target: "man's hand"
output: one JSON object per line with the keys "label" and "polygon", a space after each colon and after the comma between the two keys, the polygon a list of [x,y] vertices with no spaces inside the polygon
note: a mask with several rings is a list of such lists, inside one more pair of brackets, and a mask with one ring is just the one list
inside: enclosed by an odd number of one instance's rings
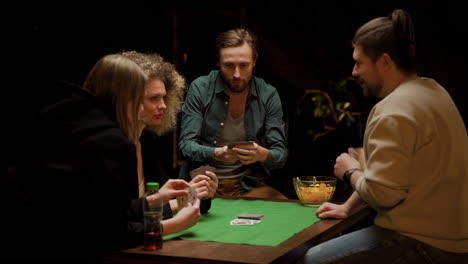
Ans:
{"label": "man's hand", "polygon": [[254,142],[253,144],[242,145],[238,145],[231,150],[234,152],[234,156],[242,163],[245,164],[249,164],[254,163],[258,161],[262,162],[266,160],[268,156],[269,152],[269,150],[265,148],[261,147],[261,146]]}
{"label": "man's hand", "polygon": [[344,174],[348,169],[355,168],[361,169],[360,162],[354,158],[352,157],[347,153],[343,153],[337,157],[334,167],[334,175],[341,180],[343,180],[343,176]]}
{"label": "man's hand", "polygon": [[235,152],[230,148],[227,147],[229,146],[223,146],[225,147],[215,148],[214,155],[215,160],[219,161],[225,164],[232,164],[236,163],[239,159],[235,156]]}
{"label": "man's hand", "polygon": [[344,204],[337,204],[326,202],[324,203],[317,209],[316,214],[319,218],[323,219],[330,218],[343,219],[347,218],[352,210],[365,203],[360,197],[358,193],[354,191]]}
{"label": "man's hand", "polygon": [[349,210],[345,204],[340,204],[342,205],[326,202],[325,202],[317,209],[316,214],[320,219],[332,218],[339,219],[344,219],[348,217],[349,211]]}

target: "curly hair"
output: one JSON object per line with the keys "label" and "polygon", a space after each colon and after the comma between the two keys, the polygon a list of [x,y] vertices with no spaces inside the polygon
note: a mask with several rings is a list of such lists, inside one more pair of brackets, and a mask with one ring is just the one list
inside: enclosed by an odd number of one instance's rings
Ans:
{"label": "curly hair", "polygon": [[186,87],[185,78],[177,72],[172,64],[165,61],[158,53],[142,53],[134,51],[126,51],[119,53],[123,56],[128,58],[133,61],[142,68],[144,72],[148,75],[148,79],[147,86],[152,81],[157,79],[163,82],[165,86],[167,94],[165,99],[166,109],[160,125],[148,125],[145,127],[160,136],[172,130],[177,123],[177,117],[182,105]]}

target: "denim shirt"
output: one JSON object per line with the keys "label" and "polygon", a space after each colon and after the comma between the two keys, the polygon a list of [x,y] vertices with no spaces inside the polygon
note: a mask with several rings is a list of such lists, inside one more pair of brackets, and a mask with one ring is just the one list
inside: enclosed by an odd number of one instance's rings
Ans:
{"label": "denim shirt", "polygon": [[[197,163],[215,163],[214,150],[218,139],[221,135],[228,111],[229,96],[225,93],[222,79],[219,70],[213,70],[206,76],[202,76],[193,81],[190,86],[183,106],[179,147],[184,156]],[[256,176],[269,175],[270,169],[283,167],[287,158],[287,154],[282,107],[279,95],[276,89],[260,78],[253,76],[250,82],[250,90],[247,99],[244,120],[246,132],[246,140],[253,140],[259,145],[269,150],[269,155],[263,163],[256,162],[252,168],[259,167],[263,170]]]}

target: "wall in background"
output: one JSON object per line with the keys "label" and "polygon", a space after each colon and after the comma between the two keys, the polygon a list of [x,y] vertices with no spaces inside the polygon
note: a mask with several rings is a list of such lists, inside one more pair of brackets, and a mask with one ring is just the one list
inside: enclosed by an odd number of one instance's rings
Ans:
{"label": "wall in background", "polygon": [[[33,114],[38,100],[48,88],[40,85],[43,78],[64,79],[81,84],[91,66],[103,55],[124,50],[136,50],[144,52],[158,52],[167,60],[174,62],[189,82],[215,68],[213,45],[214,38],[219,32],[241,25],[249,27],[259,36],[260,54],[255,73],[277,88],[283,101],[283,107],[290,126],[290,159],[284,171],[288,178],[296,175],[314,173],[331,174],[334,158],[350,143],[343,131],[315,143],[309,142],[303,130],[309,119],[296,117],[296,106],[305,89],[322,89],[330,81],[350,75],[353,65],[350,41],[354,32],[360,25],[377,16],[387,16],[394,7],[372,6],[340,6],[314,9],[296,5],[269,3],[261,8],[218,8],[213,4],[211,9],[195,8],[170,8],[153,1],[134,1],[123,5],[113,3],[109,5],[60,2],[34,3],[26,7],[21,7],[23,11],[12,24],[10,29],[14,35],[14,46],[7,56],[13,72],[12,77],[16,84],[8,90],[14,100],[8,100],[13,104],[18,103]],[[467,125],[468,115],[465,76],[468,69],[465,50],[468,46],[465,37],[468,32],[464,18],[463,9],[455,6],[433,8],[423,7],[408,7],[416,27],[418,65],[421,75],[431,77],[440,82],[452,96]],[[28,121],[13,115],[7,134],[19,138],[34,135],[27,128]],[[170,153],[172,144],[166,145]],[[167,135],[169,141],[173,135]],[[16,146],[8,145],[14,150]]]}

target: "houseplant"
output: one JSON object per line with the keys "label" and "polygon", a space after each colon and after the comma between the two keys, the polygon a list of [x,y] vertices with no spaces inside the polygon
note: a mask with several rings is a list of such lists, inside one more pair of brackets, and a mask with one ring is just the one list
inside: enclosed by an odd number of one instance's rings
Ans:
{"label": "houseplant", "polygon": [[367,113],[362,105],[359,105],[362,94],[359,84],[352,77],[348,77],[337,80],[331,80],[324,89],[306,89],[302,97],[299,101],[297,107],[297,115],[303,114],[303,105],[307,99],[310,105],[308,109],[312,111],[312,115],[319,125],[311,126],[306,133],[312,137],[312,141],[316,141],[321,137],[326,135],[340,128],[350,130],[355,130],[358,134],[361,140],[364,132],[364,118]]}

